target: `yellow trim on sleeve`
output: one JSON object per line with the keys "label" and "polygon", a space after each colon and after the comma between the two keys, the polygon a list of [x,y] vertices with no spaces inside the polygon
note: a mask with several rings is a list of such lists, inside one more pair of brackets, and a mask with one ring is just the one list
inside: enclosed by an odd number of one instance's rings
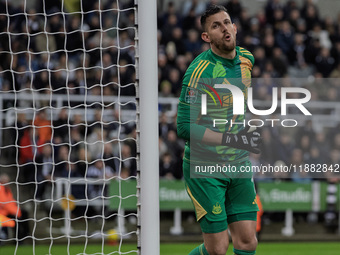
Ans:
{"label": "yellow trim on sleeve", "polygon": [[239,56],[239,58],[242,64],[250,65],[248,66],[251,68],[252,68],[252,64],[250,60],[249,59],[242,56]]}
{"label": "yellow trim on sleeve", "polygon": [[195,74],[198,69],[198,72],[202,63],[203,65],[205,61],[201,60],[198,64],[196,68],[194,70],[191,76],[188,86],[190,87],[192,83],[193,79],[194,81],[195,79],[194,77],[197,75]]}
{"label": "yellow trim on sleeve", "polygon": [[243,84],[247,87],[250,87],[251,83],[251,71],[253,66],[250,60],[244,57],[240,56],[239,58],[241,62],[241,72],[242,80]]}
{"label": "yellow trim on sleeve", "polygon": [[209,61],[206,61],[206,62],[202,68],[201,68],[200,72],[197,77],[194,83],[195,84],[195,88],[197,88],[197,82],[202,74],[203,72],[209,64]]}
{"label": "yellow trim on sleeve", "polygon": [[209,64],[210,62],[205,60],[201,60],[198,65],[194,70],[192,74],[188,85],[189,87],[193,87],[197,88],[197,81],[200,77],[203,72]]}

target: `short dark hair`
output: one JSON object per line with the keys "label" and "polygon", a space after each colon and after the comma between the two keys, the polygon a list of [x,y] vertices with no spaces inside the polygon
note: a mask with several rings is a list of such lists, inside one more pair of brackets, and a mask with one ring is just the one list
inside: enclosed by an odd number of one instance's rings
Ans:
{"label": "short dark hair", "polygon": [[220,12],[224,12],[228,13],[227,9],[224,6],[220,5],[210,5],[202,15],[200,21],[203,30],[205,30],[206,20],[209,17],[215,14]]}

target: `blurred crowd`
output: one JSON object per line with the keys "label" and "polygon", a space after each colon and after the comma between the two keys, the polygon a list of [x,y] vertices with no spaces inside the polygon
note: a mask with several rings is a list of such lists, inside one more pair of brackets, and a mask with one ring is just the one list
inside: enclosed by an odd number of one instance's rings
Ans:
{"label": "blurred crowd", "polygon": [[[42,199],[51,180],[60,177],[86,177],[106,179],[113,178],[118,175],[123,178],[136,175],[136,146],[135,121],[124,123],[120,115],[120,110],[115,110],[114,103],[99,102],[91,101],[88,106],[85,97],[90,96],[135,96],[135,79],[134,58],[135,52],[134,1],[125,1],[118,7],[118,1],[82,1],[81,8],[69,9],[57,0],[48,1],[36,0],[33,8],[25,9],[24,5],[16,5],[9,2],[0,1],[0,13],[5,15],[0,15],[0,29],[9,33],[0,33],[0,54],[2,60],[0,64],[0,88],[2,95],[15,94],[18,99],[4,99],[3,104],[4,109],[18,108],[27,110],[18,111],[13,122],[4,133],[4,144],[9,144],[2,154],[8,161],[19,165],[18,174],[19,182],[28,183],[36,180],[40,183],[36,190],[32,189],[37,199]],[[58,107],[53,100],[45,99],[54,95],[84,95],[84,101],[70,101]],[[85,194],[84,187],[74,190],[76,198],[95,197],[101,190],[94,186],[88,189],[89,194]],[[87,120],[84,112],[87,108],[92,115]],[[112,112],[111,116],[105,116],[104,111]],[[20,146],[16,150],[14,144]],[[78,15],[81,10],[84,14]]]}
{"label": "blurred crowd", "polygon": [[[45,1],[37,0],[34,8],[27,10],[22,6],[15,6],[8,2],[0,2],[0,12],[10,15],[0,15],[0,29],[9,33],[0,33],[0,89],[3,94],[15,94],[22,97],[29,96],[38,99],[40,95],[135,96],[135,54],[134,1],[121,1],[119,7],[116,0],[98,1],[82,1],[81,8],[83,15],[60,12],[62,7],[60,1]],[[201,52],[210,47],[200,39],[201,27],[198,19],[208,5],[219,3],[225,5],[238,29],[237,44],[251,51],[256,59],[252,74],[255,98],[261,100],[271,100],[271,92],[276,83],[274,79],[290,77],[302,78],[300,82],[282,83],[282,86],[302,86],[311,91],[313,100],[339,101],[340,95],[340,62],[340,17],[320,17],[314,1],[306,0],[300,5],[293,1],[268,0],[255,15],[250,15],[242,0],[216,1],[190,1],[170,2],[158,10],[158,88],[160,97],[178,97],[181,89],[181,80],[190,62]],[[36,108],[33,118],[18,112],[15,122],[8,131],[20,147],[18,151],[22,180],[26,182],[36,178],[42,182],[37,193],[38,198],[45,188],[44,180],[65,176],[81,177],[86,176],[111,178],[118,175],[124,178],[136,175],[136,121],[125,122],[114,104],[93,103],[85,106],[85,102],[72,101],[58,109],[51,109],[51,100],[37,100],[33,102],[9,99],[4,101],[4,108]],[[311,121],[303,127],[295,128],[295,133],[288,133],[278,127],[261,129],[264,142],[261,156],[251,155],[253,164],[284,164],[323,163],[328,164],[340,162],[340,126],[316,131]],[[181,168],[184,142],[176,137],[176,116],[167,115],[166,107],[159,106],[159,120],[160,176],[169,179],[182,179]],[[86,108],[93,110],[93,118],[88,122],[82,114],[70,114],[70,108],[82,110]],[[309,181],[317,176],[271,176],[271,179],[287,178],[298,181]],[[113,112],[110,116],[104,116],[104,109]],[[31,176],[31,171],[37,171],[38,177]],[[12,151],[12,156],[15,161],[16,151]]]}

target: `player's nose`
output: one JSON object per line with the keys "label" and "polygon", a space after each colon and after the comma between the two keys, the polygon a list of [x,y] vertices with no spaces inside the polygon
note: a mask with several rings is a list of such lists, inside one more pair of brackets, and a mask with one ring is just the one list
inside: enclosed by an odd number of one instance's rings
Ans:
{"label": "player's nose", "polygon": [[226,24],[222,24],[221,27],[222,32],[225,33],[223,32],[228,32],[228,29]]}

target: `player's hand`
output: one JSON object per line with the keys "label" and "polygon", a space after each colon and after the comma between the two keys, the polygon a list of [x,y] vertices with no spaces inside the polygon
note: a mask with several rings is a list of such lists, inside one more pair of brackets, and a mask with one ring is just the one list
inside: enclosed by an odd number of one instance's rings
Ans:
{"label": "player's hand", "polygon": [[240,132],[236,134],[232,134],[227,132],[224,133],[222,139],[222,145],[223,145],[239,149],[246,150],[253,153],[258,154],[262,151],[260,151],[260,146],[262,141],[260,135],[261,134],[257,132],[255,127],[250,127],[248,126]]}

